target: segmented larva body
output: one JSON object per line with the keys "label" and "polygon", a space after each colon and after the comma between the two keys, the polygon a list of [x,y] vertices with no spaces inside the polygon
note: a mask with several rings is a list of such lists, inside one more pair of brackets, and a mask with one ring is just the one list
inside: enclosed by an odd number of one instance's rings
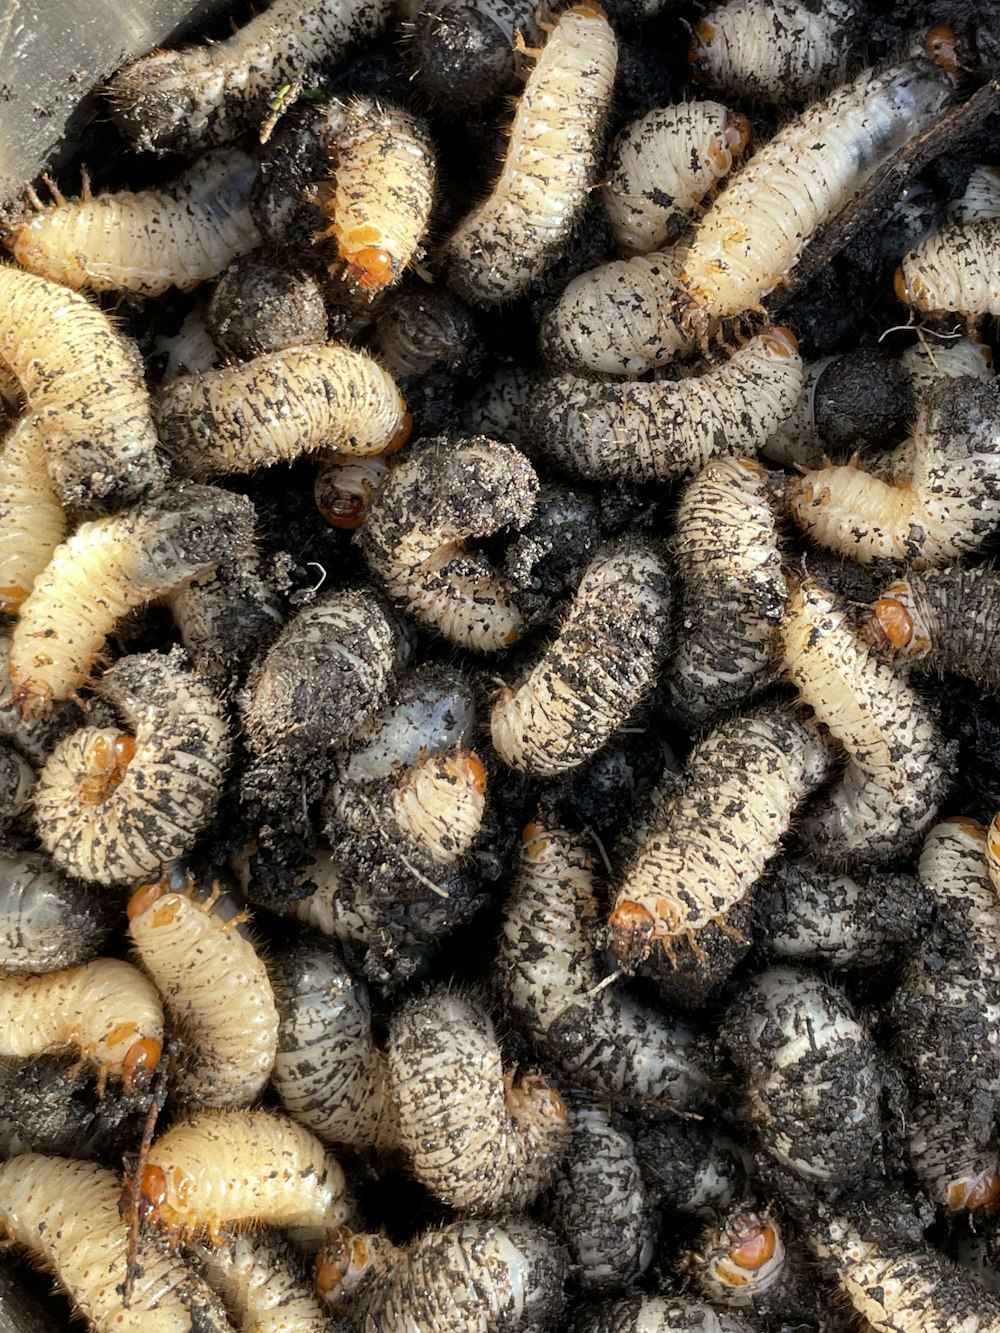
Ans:
{"label": "segmented larva body", "polygon": [[835,597],[808,580],[791,594],[782,631],[786,672],[800,694],[847,752],[848,764],[841,781],[803,823],[805,843],[831,857],[878,863],[902,856],[930,826],[948,783],[946,746],[925,702],[851,630],[846,609]]}
{"label": "segmented larva body", "polygon": [[738,1316],[715,1308],[705,1302],[678,1296],[634,1296],[623,1300],[609,1303],[578,1315],[575,1324],[576,1333],[752,1333],[751,1327]]}
{"label": "segmented larva body", "polygon": [[[312,85],[325,67],[337,63],[352,43],[376,35],[388,19],[391,7],[377,0],[274,0],[269,6],[224,42],[154,53],[124,68],[111,81],[107,90],[116,124],[143,149],[192,153],[211,144],[228,143],[247,132],[263,128],[277,93],[286,84],[293,90]],[[283,101],[286,106],[294,100],[295,92]]]}
{"label": "segmented larva body", "polygon": [[279,1016],[268,972],[251,941],[238,931],[246,913],[233,916],[219,911],[220,886],[216,885],[206,901],[197,901],[190,879],[182,891],[172,891],[169,875],[139,887],[128,903],[129,931],[143,966],[152,977],[185,1040],[190,1057],[174,1079],[173,1094],[186,1105],[198,1107],[229,1107],[250,1105],[265,1087],[276,1058]]}
{"label": "segmented larva body", "polygon": [[394,828],[402,840],[413,844],[435,861],[447,866],[465,855],[476,840],[483,820],[487,781],[485,769],[476,754],[459,746],[452,751],[427,756],[407,769],[394,785],[391,801]]}
{"label": "segmented larva body", "polygon": [[729,0],[706,13],[695,25],[688,57],[696,80],[735,96],[768,103],[805,101],[844,81],[853,34],[854,6],[849,0],[829,0],[816,10],[802,0]]}
{"label": "segmented larva body", "polygon": [[943,378],[971,377],[986,383],[994,377],[993,353],[990,347],[974,338],[967,336],[952,341],[942,343],[921,339],[903,352],[899,359],[901,365],[909,374],[913,388],[914,396],[918,399],[938,385]]}
{"label": "segmented larva body", "polygon": [[255,248],[262,241],[248,210],[247,198],[259,165],[245,152],[229,149],[205,156],[165,188],[91,195],[86,178],[81,199],[67,201],[57,194],[55,205],[38,211],[7,233],[4,242],[24,269],[71,288],[98,291],[125,290],[156,297],[174,286],[184,292],[217,275],[237,256]]}
{"label": "segmented larva body", "polygon": [[540,325],[539,340],[542,354],[552,369],[634,376],[664,364],[689,351],[692,342],[671,313],[671,302],[677,293],[677,281],[685,252],[679,247],[600,265],[572,279]]}
{"label": "segmented larva body", "polygon": [[16,425],[7,435],[0,458],[0,611],[12,615],[17,613],[39,574],[44,570],[65,535],[67,522],[65,513],[52,485],[47,466],[44,435],[37,420],[29,417]]}
{"label": "segmented larva body", "polygon": [[698,204],[731,170],[749,142],[750,126],[744,116],[732,114],[719,103],[701,99],[655,109],[624,127],[610,146],[601,194],[617,248],[626,255],[649,254],[683,231]]}
{"label": "segmented larva body", "polygon": [[759,308],[761,299],[787,278],[799,260],[807,242],[827,220],[834,216],[897,149],[935,122],[954,93],[954,83],[945,70],[921,57],[879,70],[867,69],[783,127],[731,180],[709,208],[694,234],[681,280],[691,300],[690,320],[730,316]]}
{"label": "segmented larva body", "polygon": [[682,1021],[668,1020],[618,988],[601,986],[605,973],[597,951],[598,907],[592,859],[580,836],[536,819],[524,829],[518,875],[506,909],[501,938],[501,963],[508,1005],[541,1053],[571,1077],[576,1085],[644,1107],[693,1109],[703,1102],[709,1092],[708,1052],[701,1049],[693,1031]]}
{"label": "segmented larva body", "polygon": [[156,989],[148,979],[131,964],[114,959],[100,958],[76,968],[34,976],[0,976],[0,1056],[25,1059],[74,1046],[79,1048],[81,1059],[96,1066],[101,1091],[108,1077],[122,1080],[127,1091],[145,1085],[159,1061],[163,1039],[163,1011]]}
{"label": "segmented larva body", "polygon": [[612,737],[652,688],[670,643],[670,583],[666,563],[656,545],[641,539],[627,539],[601,547],[587,567],[559,634],[517,689],[504,688],[492,709],[491,728],[494,747],[504,762],[519,771],[549,778],[585,762]]}
{"label": "segmented larva body", "polygon": [[389,465],[382,456],[343,461],[338,454],[323,452],[314,486],[314,496],[318,510],[331,526],[350,531],[356,530],[364,523],[373,498],[389,474]]}
{"label": "segmented larva body", "polygon": [[258,1223],[293,1229],[306,1241],[348,1221],[351,1213],[343,1170],[314,1135],[284,1116],[265,1111],[205,1111],[173,1125],[151,1145],[137,1183],[145,1213],[166,1228],[199,1235],[207,1229],[210,1241],[217,1242],[222,1228]]}
{"label": "segmented larva body", "polygon": [[635,1148],[651,1205],[707,1220],[715,1220],[735,1203],[746,1186],[746,1151],[701,1120],[666,1119],[654,1121],[648,1118],[634,1132]]}
{"label": "segmented larva body", "polygon": [[45,973],[86,963],[98,953],[110,928],[112,916],[104,897],[86,885],[66,879],[43,856],[29,851],[0,856],[0,970],[11,973]]}
{"label": "segmented larva body", "polygon": [[[327,343],[329,322],[319,282],[309,273],[289,267],[288,263],[266,257],[263,249],[234,260],[220,276],[214,287],[205,317],[210,337],[227,359],[233,361],[246,360],[295,346]],[[213,368],[217,362],[193,368],[198,371]]]}
{"label": "segmented larva body", "polygon": [[959,314],[971,319],[1000,313],[1000,215],[951,225],[924,240],[905,255],[895,277],[895,291],[900,300],[924,314]]}
{"label": "segmented larva body", "polygon": [[62,503],[84,505],[103,501],[130,502],[164,478],[164,466],[156,451],[157,438],[140,364],[115,330],[108,316],[82,295],[9,265],[0,267],[0,307],[5,313],[0,325],[0,357],[18,381],[25,400],[25,413],[39,431],[53,488]]}
{"label": "segmented larva body", "polygon": [[221,795],[231,753],[231,741],[223,703],[208,684],[187,668],[183,652],[176,648],[170,653],[137,655],[122,659],[101,678],[99,694],[116,708],[135,735],[112,728],[84,727],[56,746],[40,773],[34,801],[36,831],[44,848],[60,868],[81,879],[107,885],[126,882],[151,873],[190,850],[200,832],[211,823]]}
{"label": "segmented larva body", "polygon": [[[26,1153],[0,1163],[0,1230],[10,1241],[26,1248],[36,1261],[52,1271],[94,1333],[220,1333],[231,1328],[222,1309],[205,1284],[186,1268],[177,1252],[163,1249],[140,1237],[137,1248],[131,1248],[128,1222],[120,1216],[121,1182],[115,1174],[94,1163]],[[132,1279],[128,1306],[122,1295],[128,1274]]]}
{"label": "segmented larva body", "polygon": [[84,524],[57,549],[22,606],[20,618],[11,631],[10,672],[14,699],[26,716],[46,712],[54,701],[72,698],[84,686],[109,634],[125,614],[167,593],[252,541],[255,516],[251,503],[243,497],[210,487],[180,483],[170,486],[128,512]]}
{"label": "segmented larva body", "polygon": [[243,1333],[331,1333],[328,1313],[293,1253],[280,1243],[243,1234],[221,1246],[194,1244],[191,1250],[208,1283],[221,1299]]}
{"label": "segmented larva body", "polygon": [[682,586],[682,614],[678,648],[666,670],[671,702],[694,722],[733,708],[771,683],[780,668],[780,623],[788,593],[779,550],[776,517],[770,500],[767,470],[749,458],[725,458],[711,461],[685,488],[677,508],[673,545]]}
{"label": "segmented larva body", "polygon": [[758,1299],[779,1285],[787,1275],[786,1252],[781,1230],[775,1217],[767,1210],[761,1211],[743,1204],[730,1209],[719,1221],[708,1224],[702,1232],[697,1251],[687,1256],[686,1267],[705,1296],[715,1304],[735,1308],[753,1308]]}
{"label": "segmented larva body", "polygon": [[215,369],[221,360],[220,352],[209,332],[206,321],[207,306],[202,300],[188,312],[177,332],[171,335],[160,335],[154,339],[149,361],[153,367],[163,366],[159,378],[164,382],[180,375],[196,374]]}
{"label": "segmented larva body", "polygon": [[465,404],[462,415],[462,427],[471,435],[481,435],[517,446],[522,442],[522,423],[526,409],[534,392],[535,376],[527,367],[502,365],[482,385]]}
{"label": "segmented larva body", "polygon": [[523,618],[502,578],[485,555],[466,550],[466,539],[487,536],[507,526],[521,527],[528,521],[534,508],[539,483],[531,464],[515,448],[479,436],[453,442],[443,438],[424,441],[396,466],[371,503],[367,520],[360,531],[360,544],[370,567],[383,581],[390,596],[402,602],[408,615],[421,624],[435,628],[453,644],[482,651],[498,651],[516,641],[523,628]]}
{"label": "segmented larva body", "polygon": [[504,1072],[492,1022],[481,1008],[460,995],[440,990],[406,1004],[392,1018],[386,1050],[391,1094],[397,1108],[399,1141],[414,1175],[431,1193],[451,1206],[487,1215],[521,1211],[550,1183],[570,1144],[566,1106],[558,1092],[536,1073],[515,1079],[514,1071]]}
{"label": "segmented larva body", "polygon": [[968,181],[964,195],[957,201],[951,205],[950,212],[955,222],[963,224],[982,219],[1000,217],[1000,167],[980,165],[973,168]]}
{"label": "segmented larva body", "polygon": [[540,457],[571,475],[596,480],[620,480],[636,483],[664,481],[702,469],[714,456],[755,453],[783,419],[789,415],[801,391],[802,365],[793,335],[786,329],[775,329],[748,342],[724,362],[705,373],[677,381],[602,382],[564,374],[539,383],[526,411],[525,433]]}
{"label": "segmented larva body", "polygon": [[667,800],[621,882],[610,918],[611,945],[624,966],[635,966],[659,944],[669,956],[685,941],[698,953],[698,932],[712,922],[725,922],[726,914],[746,897],[779,847],[799,804],[829,775],[832,754],[817,725],[789,706],[780,706],[725,720],[696,745],[688,760],[683,790]]}
{"label": "segmented larva body", "polygon": [[320,192],[320,202],[331,219],[329,226],[317,234],[317,239],[329,236],[335,238],[345,283],[370,299],[397,280],[416,254],[428,224],[434,200],[436,172],[433,146],[428,133],[416,118],[400,107],[381,105],[372,98],[360,98],[343,107],[342,123],[334,133],[336,160],[335,182]]}
{"label": "segmented larva body", "polygon": [[184,474],[202,479],[234,472],[247,472],[295,459],[325,446],[349,456],[367,456],[400,447],[409,435],[410,419],[394,379],[365,353],[336,344],[291,347],[256,358],[246,363],[172,380],[160,390],[154,411],[161,442]]}
{"label": "segmented larva body", "polygon": [[448,283],[459,295],[478,304],[493,305],[522,294],[554,260],[578,220],[596,176],[604,122],[610,101],[617,63],[618,43],[602,7],[590,0],[582,0],[556,15],[554,26],[519,99],[501,174],[486,201],[467,216],[445,244],[442,260]]}
{"label": "segmented larva body", "polygon": [[6,831],[10,826],[18,823],[29,808],[36,782],[36,772],[23,756],[9,743],[0,740],[0,830]]}

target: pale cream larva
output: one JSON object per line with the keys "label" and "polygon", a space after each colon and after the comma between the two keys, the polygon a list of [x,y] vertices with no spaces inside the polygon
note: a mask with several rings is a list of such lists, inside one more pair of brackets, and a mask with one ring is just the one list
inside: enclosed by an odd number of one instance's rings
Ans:
{"label": "pale cream larva", "polygon": [[986,382],[995,376],[992,347],[969,335],[943,342],[923,336],[899,357],[900,364],[909,375],[915,399],[919,400],[927,392],[932,389],[944,378],[967,376]]}
{"label": "pale cream larva", "polygon": [[448,283],[460,296],[480,304],[494,305],[522,294],[556,257],[574,227],[595,181],[604,123],[614,83],[618,49],[614,32],[603,9],[591,0],[582,0],[559,13],[518,103],[501,173],[487,200],[462,221],[443,247],[442,264]]}
{"label": "pale cream larva", "polygon": [[66,515],[51,482],[46,461],[44,435],[37,420],[30,417],[21,421],[7,434],[0,457],[0,611],[15,615],[65,535],[67,524]]}
{"label": "pale cream larva", "polygon": [[989,217],[1000,217],[1000,167],[986,165],[977,165],[971,172],[963,196],[952,204],[949,211],[953,220],[961,224]]}
{"label": "pale cream larva", "polygon": [[243,1333],[330,1333],[328,1314],[306,1273],[300,1257],[286,1244],[273,1238],[243,1234],[220,1246],[198,1243],[189,1247],[208,1284],[219,1296]]}
{"label": "pale cream larva", "polygon": [[751,1326],[737,1315],[690,1297],[674,1296],[646,1296],[636,1295],[579,1312],[574,1325],[578,1333],[679,1333],[680,1329],[687,1333],[751,1333]]}
{"label": "pale cream larva", "polygon": [[96,291],[131,291],[154,297],[173,287],[186,291],[219,274],[235,257],[257,247],[261,239],[248,210],[247,198],[259,166],[248,154],[230,149],[205,156],[165,188],[91,195],[86,176],[81,199],[67,201],[55,190],[55,204],[28,215],[20,224],[7,230],[4,242],[24,269],[72,288]]}
{"label": "pale cream larva", "polygon": [[793,409],[802,388],[802,364],[794,337],[788,329],[776,328],[752,339],[717,366],[679,381],[642,381],[606,382],[565,374],[538,383],[528,405],[523,431],[536,455],[568,474],[594,480],[619,480],[637,483],[669,480],[701,469],[716,455],[756,453]]}
{"label": "pale cream larva", "polygon": [[895,277],[895,291],[900,300],[924,315],[958,314],[973,320],[1000,314],[1000,216],[991,216],[968,222],[952,224],[922,241],[903,258]]}

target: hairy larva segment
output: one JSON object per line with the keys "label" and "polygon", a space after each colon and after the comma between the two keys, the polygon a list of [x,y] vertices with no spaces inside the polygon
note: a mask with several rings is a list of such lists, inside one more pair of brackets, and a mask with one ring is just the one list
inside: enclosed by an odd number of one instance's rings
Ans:
{"label": "hairy larva segment", "polygon": [[537,455],[570,475],[597,480],[621,480],[636,483],[663,481],[703,468],[714,456],[756,453],[776,427],[789,415],[801,390],[802,364],[791,333],[778,329],[750,340],[726,361],[703,374],[677,381],[604,383],[569,375],[556,376],[538,385],[526,412],[525,433]]}
{"label": "hairy larva segment", "polygon": [[931,824],[949,781],[947,748],[925,703],[851,630],[846,609],[832,594],[806,580],[791,595],[783,628],[785,670],[802,697],[847,752],[848,763],[842,780],[803,821],[805,843],[829,857],[859,861],[883,862],[903,855]]}
{"label": "hairy larva segment", "polygon": [[243,1333],[331,1333],[326,1310],[303,1272],[299,1260],[285,1244],[264,1238],[242,1235],[221,1246],[197,1244],[190,1248],[208,1283],[221,1299]]}
{"label": "hairy larva segment", "polygon": [[1000,217],[988,217],[974,221],[954,224],[927,238],[904,256],[895,278],[895,290],[899,299],[922,313],[931,315],[953,313],[971,318],[1000,315]]}
{"label": "hairy larva segment", "polygon": [[65,535],[67,524],[66,515],[52,484],[47,467],[44,435],[37,420],[29,417],[16,425],[7,435],[0,458],[0,612],[16,614]]}
{"label": "hairy larva segment", "polygon": [[617,247],[626,255],[649,254],[682,232],[698,204],[731,169],[749,140],[749,125],[742,116],[734,116],[718,102],[686,101],[653,110],[625,127],[610,146],[601,195]]}
{"label": "hairy larva segment", "polygon": [[31,215],[3,238],[22,268],[71,288],[98,291],[130,291],[156,297],[174,286],[184,292],[219,274],[233,258],[256,247],[261,241],[246,202],[259,166],[248,154],[231,149],[205,156],[165,188],[91,196],[86,189],[81,199],[59,202]]}
{"label": "hairy larva segment", "polygon": [[786,705],[725,720],[696,745],[688,760],[683,789],[667,801],[620,882],[610,921],[612,947],[624,966],[634,966],[659,945],[670,955],[686,940],[697,953],[697,933],[712,922],[725,921],[726,914],[747,896],[778,849],[799,805],[829,774],[832,754],[817,725]]}
{"label": "hairy larva segment", "polygon": [[52,701],[71,698],[85,685],[107,637],[119,620],[130,611],[164,595],[232,553],[244,550],[252,542],[255,513],[247,499],[212,487],[180,483],[164,489],[153,498],[122,514],[85,524],[59,546],[22,607],[21,616],[11,634],[10,670],[13,695],[25,714],[46,712]]}
{"label": "hairy larva segment", "polygon": [[108,728],[84,727],[56,746],[41,772],[35,798],[35,824],[41,844],[59,867],[81,879],[108,885],[127,882],[151,873],[189,850],[202,830],[210,824],[220,798],[231,752],[231,740],[223,704],[206,681],[187,669],[184,654],[177,648],[170,653],[138,655],[122,659],[100,680],[99,693],[119,712],[135,736]]}
{"label": "hairy larva segment", "polygon": [[691,300],[690,319],[734,316],[759,307],[760,301],[792,272],[810,238],[851,199],[883,162],[905,143],[935,122],[954,94],[953,80],[944,70],[922,57],[880,70],[867,69],[783,127],[730,181],[705,214],[692,239],[681,281]]}
{"label": "hairy larva segment", "polygon": [[721,1311],[702,1301],[678,1296],[634,1296],[627,1299],[599,1306],[578,1316],[575,1326],[577,1333],[751,1333],[751,1326],[736,1315]]}
{"label": "hairy larva segment", "polygon": [[174,379],[161,389],[154,410],[161,443],[183,473],[199,479],[268,467],[326,447],[351,457],[378,454],[405,440],[409,432],[409,417],[395,381],[365,353],[335,344],[320,346],[297,346],[264,355],[241,365]]}
{"label": "hairy larva segment", "polygon": [[684,1120],[676,1118],[640,1123],[634,1134],[635,1148],[651,1205],[710,1221],[716,1219],[736,1202],[745,1186],[746,1174],[746,1151],[724,1136],[724,1132],[709,1128],[703,1120]]}
{"label": "hairy larva segment", "polygon": [[0,307],[5,313],[0,325],[0,359],[17,379],[25,401],[25,412],[40,434],[54,491],[63,504],[128,503],[164,479],[165,469],[156,449],[157,438],[139,362],[115,330],[108,316],[84,297],[59,284],[10,266],[0,266]]}
{"label": "hairy larva segment", "polygon": [[488,199],[464,219],[445,244],[442,260],[448,283],[464,299],[491,306],[522,294],[553,261],[575,225],[595,178],[603,129],[613,87],[618,51],[615,35],[603,10],[597,4],[579,3],[560,13],[519,100],[501,173]]}
{"label": "hairy larva segment", "polygon": [[106,88],[116,124],[144,150],[192,152],[212,144],[228,143],[248,131],[263,129],[276,94],[286,84],[293,90],[285,105],[293,101],[300,87],[313,85],[324,68],[339,61],[353,42],[375,36],[388,19],[390,8],[379,0],[276,0],[224,42],[154,53],[122,69]]}
{"label": "hairy larva segment", "polygon": [[994,567],[982,566],[972,569],[952,568],[913,573],[887,586],[872,608],[877,627],[874,637],[885,642],[899,660],[919,671],[964,675],[992,693],[1000,692],[1000,578]]}
{"label": "hairy larva segment", "polygon": [[511,645],[522,633],[523,619],[505,583],[485,555],[467,550],[466,539],[488,536],[507,526],[521,527],[530,519],[539,485],[532,466],[515,448],[479,436],[453,442],[442,438],[423,442],[398,464],[374,498],[360,536],[361,548],[372,571],[382,579],[390,596],[402,602],[406,612],[420,624],[436,628],[451,644],[483,651],[496,651]]}
{"label": "hairy larva segment", "polygon": [[501,758],[514,769],[543,777],[551,777],[587,761],[620,728],[652,687],[668,649],[670,624],[670,586],[666,563],[655,545],[639,539],[628,539],[601,548],[588,565],[559,634],[517,689],[504,689],[491,711],[492,742]]}
{"label": "hairy larva segment", "polygon": [[45,857],[29,851],[0,856],[0,970],[13,973],[44,973],[67,968],[87,962],[98,953],[112,923],[112,912],[103,897],[86,885],[64,878]]}
{"label": "hairy larva segment", "polygon": [[405,1005],[391,1021],[386,1053],[391,1092],[397,1109],[399,1140],[414,1175],[437,1197],[454,1207],[488,1215],[521,1211],[549,1184],[569,1145],[569,1127],[563,1098],[539,1075],[504,1072],[492,1022],[481,1008],[459,995],[439,990]]}
{"label": "hairy larva segment", "polygon": [[[230,1333],[231,1326],[207,1287],[185,1267],[178,1255],[140,1238],[135,1254],[130,1249],[129,1227],[118,1211],[122,1185],[116,1175],[95,1163],[27,1154],[0,1163],[0,1228],[11,1241],[26,1248],[35,1260],[53,1272],[81,1315],[97,1333]],[[127,1273],[133,1277],[128,1307],[122,1295]]]}

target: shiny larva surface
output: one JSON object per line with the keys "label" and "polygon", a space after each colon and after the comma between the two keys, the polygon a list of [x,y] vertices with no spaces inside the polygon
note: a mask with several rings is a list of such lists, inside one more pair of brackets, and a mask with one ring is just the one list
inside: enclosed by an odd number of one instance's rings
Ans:
{"label": "shiny larva surface", "polygon": [[66,514],[52,484],[46,460],[44,433],[38,422],[28,417],[7,433],[0,456],[0,611],[16,614],[66,534]]}
{"label": "shiny larva surface", "polygon": [[940,315],[955,313],[971,318],[1000,315],[1000,285],[996,276],[1000,254],[1000,215],[953,224],[923,241],[904,257],[896,276],[896,291],[901,300],[923,314]]}
{"label": "shiny larva surface", "polygon": [[104,898],[88,885],[65,878],[43,855],[28,851],[0,856],[0,967],[4,972],[43,973],[86,963],[98,953],[112,923],[112,911]]}
{"label": "shiny larva surface", "polygon": [[329,1333],[330,1327],[326,1310],[305,1273],[299,1256],[281,1242],[245,1234],[218,1248],[203,1244],[191,1247],[207,1282],[222,1300],[244,1333]]}

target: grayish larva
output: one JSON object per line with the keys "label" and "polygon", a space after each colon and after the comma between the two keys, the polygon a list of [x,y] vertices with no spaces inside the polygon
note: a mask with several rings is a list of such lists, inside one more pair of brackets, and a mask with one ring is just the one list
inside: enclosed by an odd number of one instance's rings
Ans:
{"label": "grayish larva", "polygon": [[360,544],[372,571],[382,579],[391,597],[402,602],[407,613],[420,624],[436,628],[450,643],[483,651],[495,651],[511,645],[521,634],[524,620],[502,578],[485,555],[467,550],[466,540],[487,536],[507,526],[523,527],[532,514],[539,483],[530,464],[515,448],[479,436],[457,441],[442,438],[421,442],[395,467],[370,504],[368,517],[360,532]]}
{"label": "grayish larva", "polygon": [[671,701],[690,721],[700,721],[735,707],[771,683],[780,671],[780,622],[788,592],[779,549],[776,518],[771,501],[766,470],[750,458],[725,458],[712,461],[687,485],[677,506],[673,544],[681,586],[682,605],[677,648],[665,672]]}
{"label": "grayish larva", "polygon": [[723,105],[701,99],[655,109],[624,127],[610,147],[601,195],[617,247],[626,255],[645,254],[657,250],[684,230],[697,205],[731,169],[749,143],[750,125],[742,115],[731,115]]}
{"label": "grayish larva", "polygon": [[[230,360],[248,360],[296,346],[327,343],[328,318],[320,286],[309,273],[297,271],[256,252],[234,260],[221,275],[215,285],[205,315],[207,330],[213,343]],[[190,365],[190,371],[197,372],[214,369],[217,359],[202,365]]]}
{"label": "grayish larva", "polygon": [[760,1210],[743,1203],[730,1208],[723,1216],[704,1227],[696,1250],[687,1256],[686,1268],[705,1297],[715,1305],[743,1309],[753,1309],[760,1298],[782,1283],[787,1278],[786,1253],[781,1227],[770,1210]]}
{"label": "grayish larva", "polygon": [[491,728],[494,747],[504,762],[519,771],[549,778],[587,761],[622,726],[652,688],[669,647],[671,597],[667,565],[656,544],[633,537],[600,547],[587,567],[559,633],[517,688],[504,688],[492,709]]}
{"label": "grayish larva", "polygon": [[121,659],[100,681],[99,692],[121,715],[134,734],[107,727],[83,727],[58,744],[40,772],[34,805],[35,825],[43,847],[61,869],[81,879],[104,884],[125,883],[153,872],[189,850],[214,815],[230,759],[231,741],[223,703],[204,680],[188,669],[181,649],[165,654],[141,654]]}
{"label": "grayish larva", "polygon": [[15,615],[65,535],[67,524],[66,514],[52,484],[47,465],[44,433],[38,421],[28,416],[7,433],[0,455],[0,611]]}
{"label": "grayish larva", "polygon": [[293,1251],[279,1241],[243,1234],[218,1247],[199,1243],[189,1247],[208,1283],[221,1299],[243,1333],[331,1333],[327,1312]]}
{"label": "grayish larva", "polygon": [[0,970],[12,973],[43,973],[67,968],[87,962],[97,954],[110,928],[112,916],[104,898],[89,886],[64,878],[44,856],[28,851],[0,856]]}
{"label": "grayish larva", "polygon": [[963,224],[983,218],[1000,216],[1000,169],[995,166],[977,165],[971,172],[963,196],[951,205],[950,212],[954,221]]}
{"label": "grayish larva", "polygon": [[7,832],[11,826],[18,824],[29,811],[36,782],[36,774],[34,769],[12,744],[0,740],[0,831]]}
{"label": "grayish larva", "polygon": [[746,1152],[703,1121],[675,1119],[642,1122],[634,1132],[635,1148],[650,1204],[677,1213],[687,1214],[708,1221],[716,1219],[735,1203],[746,1184]]}
{"label": "grayish larva", "polygon": [[539,457],[571,475],[592,479],[637,482],[665,481],[698,470],[719,454],[754,454],[783,419],[790,414],[801,390],[802,365],[792,333],[779,327],[754,338],[713,369],[678,381],[645,381],[606,382],[565,374],[542,381],[536,388],[527,410],[525,433]]}
{"label": "grayish larva", "polygon": [[938,384],[943,377],[956,378],[967,376],[986,382],[994,378],[993,352],[989,345],[968,335],[948,342],[931,341],[928,337],[921,338],[900,355],[900,364],[909,375],[915,398],[919,399]]}
{"label": "grayish larva", "polygon": [[527,367],[501,365],[470,398],[463,408],[462,417],[463,428],[471,435],[480,435],[517,446],[522,442],[522,422],[534,391],[534,375]]}
{"label": "grayish larva", "polygon": [[959,314],[971,319],[1000,314],[1000,283],[996,277],[1000,266],[1000,216],[988,216],[973,221],[952,224],[924,240],[904,256],[895,276],[895,290],[899,299],[923,314]]}
{"label": "grayish larva", "polygon": [[851,630],[846,605],[808,579],[792,592],[782,630],[786,672],[816,716],[847,751],[848,761],[842,780],[802,822],[805,845],[830,857],[858,861],[884,862],[905,854],[932,823],[949,781],[947,748],[925,702]]}
{"label": "grayish larva", "polygon": [[688,1297],[676,1296],[639,1296],[603,1305],[579,1314],[574,1326],[577,1333],[752,1333],[752,1327],[738,1316],[727,1311],[716,1309],[708,1303]]}
{"label": "grayish larva", "polygon": [[262,131],[277,101],[283,108],[291,104],[302,87],[312,85],[325,67],[337,63],[352,43],[376,35],[389,18],[390,7],[379,0],[276,0],[224,42],[190,46],[180,50],[155,52],[118,71],[107,90],[116,124],[144,150],[192,152],[212,144],[228,143],[249,131]]}
{"label": "grayish larva", "polygon": [[[479,315],[445,287],[414,285],[403,288],[380,306],[376,327],[375,343],[386,366],[398,378],[420,377],[436,369],[470,374],[481,365],[484,354]],[[502,433],[495,438],[507,439]]]}
{"label": "grayish larva", "polygon": [[520,97],[501,173],[486,201],[465,218],[444,245],[442,261],[448,283],[460,296],[479,304],[494,305],[522,294],[557,256],[576,223],[595,180],[604,124],[614,83],[618,46],[604,10],[592,0],[582,0],[559,13]]}

